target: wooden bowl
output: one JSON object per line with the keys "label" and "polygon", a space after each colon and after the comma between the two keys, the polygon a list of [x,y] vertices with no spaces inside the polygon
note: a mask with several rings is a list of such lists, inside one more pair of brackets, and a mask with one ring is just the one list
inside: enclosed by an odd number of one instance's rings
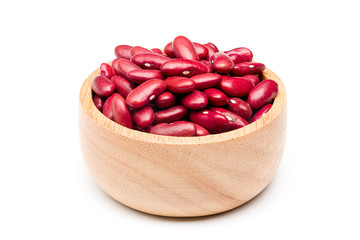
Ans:
{"label": "wooden bowl", "polygon": [[277,75],[268,69],[264,70],[264,77],[275,80],[279,85],[279,92],[270,111],[257,121],[243,128],[220,134],[197,137],[173,137],[150,134],[126,128],[112,121],[103,115],[95,106],[92,100],[91,81],[95,75],[99,75],[98,68],[83,83],[80,94],[79,122],[81,147],[85,162],[92,176],[100,187],[110,196],[126,206],[144,212],[156,215],[180,217],[188,217],[210,215],[226,211],[242,205],[260,193],[271,181],[279,165],[284,150],[286,130],[286,93],[284,85]]}

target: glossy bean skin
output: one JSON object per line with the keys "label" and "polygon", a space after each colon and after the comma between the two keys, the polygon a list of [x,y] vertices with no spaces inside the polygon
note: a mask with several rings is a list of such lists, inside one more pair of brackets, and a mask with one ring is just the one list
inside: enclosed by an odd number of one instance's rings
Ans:
{"label": "glossy bean skin", "polygon": [[270,102],[277,96],[278,92],[278,84],[274,81],[270,79],[266,79],[261,82],[252,89],[249,94],[247,100],[251,107],[256,109],[261,107]]}
{"label": "glossy bean skin", "polygon": [[131,52],[132,46],[126,45],[118,45],[115,49],[115,51],[114,51],[117,58],[123,58],[129,60],[131,57]]}
{"label": "glossy bean skin", "polygon": [[181,105],[177,105],[179,106],[176,106],[166,109],[155,112],[154,124],[155,123],[165,123],[163,122],[170,123],[179,120],[184,117],[188,114],[188,110],[183,106]]}
{"label": "glossy bean skin", "polygon": [[217,86],[221,81],[222,80],[222,76],[218,74],[214,73],[206,73],[202,74],[199,74],[190,78],[192,80],[195,82],[195,89],[196,89],[200,90]]}
{"label": "glossy bean skin", "polygon": [[172,93],[168,92],[162,92],[164,93],[160,94],[158,98],[156,99],[155,104],[158,108],[164,109],[172,107],[175,105],[176,99],[174,95]]}
{"label": "glossy bean skin", "polygon": [[132,129],[133,127],[133,123],[132,119],[131,114],[126,104],[125,100],[120,94],[116,93],[112,94],[115,95],[113,99],[112,107],[113,115],[113,120],[117,123],[121,125]]}
{"label": "glossy bean skin", "polygon": [[126,99],[126,104],[130,107],[134,109],[139,109],[143,107],[148,104],[148,103],[154,99],[155,99],[166,89],[166,85],[164,81],[160,79],[153,79],[143,83],[130,92]]}
{"label": "glossy bean skin", "polygon": [[102,112],[103,111],[104,99],[95,94],[93,94],[93,100],[94,104],[98,110]]}
{"label": "glossy bean skin", "polygon": [[136,46],[132,47],[132,48],[130,52],[131,57],[137,54],[142,53],[152,53],[152,51],[148,49],[144,48],[140,46]]}
{"label": "glossy bean skin", "polygon": [[268,112],[272,106],[272,104],[267,104],[265,105],[257,111],[251,119],[250,123],[251,123],[259,119],[264,116],[264,114]]}
{"label": "glossy bean skin", "polygon": [[154,53],[158,54],[163,55],[163,53],[161,49],[157,48],[153,48],[150,50]]}
{"label": "glossy bean skin", "polygon": [[111,95],[114,91],[115,90],[115,86],[113,82],[109,79],[104,76],[98,75],[100,76],[96,76],[92,79],[91,86],[93,91],[100,97],[107,97]]}
{"label": "glossy bean skin", "polygon": [[191,136],[195,136],[196,132],[195,125],[189,122],[181,121],[179,122],[174,122],[170,124],[166,123],[160,123],[156,125],[150,129],[150,133],[154,134],[170,136],[186,137]]}
{"label": "glossy bean skin", "polygon": [[253,75],[249,74],[250,75],[245,75],[241,77],[247,79],[252,82],[253,82],[254,86],[258,84],[259,82],[259,77],[257,75]]}
{"label": "glossy bean skin", "polygon": [[229,98],[227,102],[227,108],[232,112],[240,116],[246,120],[248,120],[251,118],[252,114],[252,109],[248,103],[239,98],[233,97],[231,98]]}
{"label": "glossy bean skin", "polygon": [[199,58],[197,54],[196,53],[193,43],[187,38],[183,36],[177,36],[173,41],[172,45],[175,56],[178,58],[193,60],[199,60]]}
{"label": "glossy bean skin", "polygon": [[213,107],[209,109],[211,110],[218,113],[223,115],[228,119],[229,123],[230,130],[234,130],[245,126],[249,124],[248,123],[245,119],[238,115],[226,109],[217,107]]}
{"label": "glossy bean skin", "polygon": [[105,100],[103,107],[103,109],[102,113],[107,117],[112,120],[113,120],[113,102],[114,98],[116,95],[115,93],[113,94]]}
{"label": "glossy bean skin", "polygon": [[203,92],[196,90],[193,91],[184,97],[182,97],[180,101],[182,105],[183,105],[189,109],[194,110],[198,110],[202,109],[206,107],[208,103],[208,97]]}
{"label": "glossy bean skin", "polygon": [[131,115],[134,122],[137,126],[143,129],[145,129],[150,126],[153,122],[155,117],[153,109],[149,105],[137,110],[133,111]]}
{"label": "glossy bean skin", "polygon": [[227,95],[237,97],[242,97],[247,96],[254,86],[252,82],[244,78],[238,77],[223,77],[223,78],[220,83],[221,88]]}
{"label": "glossy bean skin", "polygon": [[126,99],[128,95],[135,87],[133,83],[122,77],[116,75],[111,78],[111,81],[114,83],[116,91],[117,92],[123,97]]}
{"label": "glossy bean skin", "polygon": [[172,93],[178,94],[182,94],[190,92],[194,90],[195,88],[195,82],[189,78],[174,76],[175,77],[170,77],[165,79],[166,87],[167,85],[167,90]]}
{"label": "glossy bean skin", "polygon": [[213,47],[214,46],[208,44],[204,44],[204,45],[208,50],[208,54],[206,60],[210,61],[211,57],[216,53],[219,51],[217,50]]}
{"label": "glossy bean skin", "polygon": [[241,55],[237,54],[227,54],[233,62],[235,64],[241,63],[243,62],[247,62]]}
{"label": "glossy bean skin", "polygon": [[116,75],[121,75],[120,70],[119,72],[118,61],[122,58],[117,58],[113,60],[111,64],[113,70]]}
{"label": "glossy bean skin", "polygon": [[[193,42],[193,44],[195,51],[199,58],[200,59],[207,59],[208,51],[208,50],[204,45],[199,43]],[[172,46],[172,42],[171,42],[167,44],[164,49],[164,53],[168,56],[172,58],[174,58],[176,57]]]}
{"label": "glossy bean skin", "polygon": [[163,79],[165,78],[162,74],[160,70],[146,69],[148,70],[142,69],[138,69],[140,70],[133,70],[127,73],[127,79],[137,84],[142,84],[142,83],[151,79]]}
{"label": "glossy bean skin", "polygon": [[215,106],[223,106],[227,104],[228,97],[220,90],[215,88],[209,88],[203,91],[203,93],[207,96],[209,103]]}
{"label": "glossy bean skin", "polygon": [[236,48],[228,51],[223,52],[226,54],[233,60],[234,64],[236,64],[244,62],[251,62],[253,58],[253,53],[248,48],[242,47],[238,47],[240,48]]}
{"label": "glossy bean skin", "polygon": [[200,111],[192,111],[189,116],[190,120],[190,121],[203,127],[211,133],[220,133],[228,131],[230,127],[228,119],[223,115],[210,110],[202,110]]}
{"label": "glossy bean skin", "polygon": [[114,70],[113,69],[110,65],[106,63],[102,63],[100,66],[100,75],[102,75],[109,79],[111,79],[115,74]]}
{"label": "glossy bean skin", "polygon": [[154,53],[139,53],[141,54],[137,54],[131,57],[130,61],[143,68],[148,69],[153,69],[160,70],[161,65],[167,61],[171,59],[172,58],[167,57],[167,56]]}
{"label": "glossy bean skin", "polygon": [[197,124],[193,123],[195,127],[196,131],[196,136],[205,136],[210,134],[208,130],[207,130],[203,127]]}
{"label": "glossy bean skin", "polygon": [[199,43],[193,42],[194,48],[197,55],[199,59],[203,59],[203,60],[207,58],[208,53],[208,49],[203,45]]}
{"label": "glossy bean skin", "polygon": [[129,60],[123,59],[119,59],[117,62],[118,70],[120,74],[119,75],[125,78],[127,78],[127,74],[131,71],[136,70],[141,70],[141,67],[140,67]]}
{"label": "glossy bean skin", "polygon": [[257,74],[261,73],[265,70],[266,66],[265,65],[261,63],[248,62],[245,62],[241,63],[235,64],[231,72],[231,75],[234,76],[241,76],[251,74]]}
{"label": "glossy bean skin", "polygon": [[204,64],[207,68],[207,73],[213,73],[214,71],[210,62],[206,60],[200,60],[200,63]]}
{"label": "glossy bean skin", "polygon": [[210,46],[217,52],[219,52],[218,48],[217,47],[214,43],[209,42],[206,44]]}
{"label": "glossy bean skin", "polygon": [[172,59],[162,64],[160,69],[163,74],[163,75],[172,76],[178,76],[191,77],[198,74],[207,73],[208,69],[205,65],[198,61],[196,61],[185,59]]}
{"label": "glossy bean skin", "polygon": [[220,52],[216,52],[211,58],[211,60],[212,66],[215,72],[222,73],[228,73],[233,69],[234,65],[233,61],[230,58],[227,54]]}
{"label": "glossy bean skin", "polygon": [[[198,124],[192,123],[194,126],[196,131],[195,136],[205,136],[210,134],[209,131],[208,131],[203,127],[199,125]],[[180,123],[181,122],[186,123],[190,123],[187,121],[176,121],[176,123]]]}
{"label": "glossy bean skin", "polygon": [[173,52],[172,42],[168,43],[164,48],[164,52],[167,56],[171,58],[175,58],[176,57],[174,51]]}

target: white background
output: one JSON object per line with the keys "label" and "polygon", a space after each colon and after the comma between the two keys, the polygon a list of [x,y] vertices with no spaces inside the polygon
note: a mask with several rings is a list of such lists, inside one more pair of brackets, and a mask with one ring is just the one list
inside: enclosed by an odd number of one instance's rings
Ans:
{"label": "white background", "polygon": [[[0,133],[1,145],[0,158],[0,239],[360,239],[360,193],[360,106],[360,79],[359,75],[360,63],[360,16],[357,1],[185,1],[0,1],[0,64],[1,70],[0,83]],[[114,201],[99,189],[89,174],[81,156],[78,133],[78,95],[82,82],[100,63],[112,60],[114,47],[120,44],[140,45],[148,48],[163,47],[178,35],[185,35],[193,41],[202,43],[213,42],[223,51],[244,45],[254,51],[254,60],[264,63],[281,77],[286,86],[288,95],[288,131],[285,153],[277,174],[268,188],[252,201],[230,212],[210,217],[183,219],[156,217],[132,210]]]}

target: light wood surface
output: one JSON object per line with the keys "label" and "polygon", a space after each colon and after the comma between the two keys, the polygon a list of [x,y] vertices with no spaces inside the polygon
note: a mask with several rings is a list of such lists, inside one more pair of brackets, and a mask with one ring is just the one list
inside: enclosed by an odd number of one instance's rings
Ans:
{"label": "light wood surface", "polygon": [[155,135],[128,129],[106,118],[93,104],[91,94],[91,79],[100,73],[98,68],[83,83],[80,94],[79,120],[80,138],[81,147],[86,165],[98,185],[110,196],[126,206],[148,213],[163,216],[186,217],[209,215],[226,211],[239,206],[253,198],[269,184],[279,165],[284,150],[286,130],[286,93],[284,85],[277,75],[268,69],[264,70],[264,77],[275,80],[279,85],[279,92],[270,111],[259,120],[243,128],[225,133],[198,137],[175,137]]}

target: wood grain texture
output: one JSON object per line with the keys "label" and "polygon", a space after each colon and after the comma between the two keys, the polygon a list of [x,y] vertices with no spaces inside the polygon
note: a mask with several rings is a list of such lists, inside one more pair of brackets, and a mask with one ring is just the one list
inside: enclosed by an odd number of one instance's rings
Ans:
{"label": "wood grain texture", "polygon": [[98,185],[110,196],[126,206],[151,214],[166,216],[182,217],[201,216],[214,214],[226,211],[237,207],[253,198],[269,184],[279,165],[284,150],[286,130],[286,118],[287,112],[285,87],[277,75],[268,69],[264,70],[264,77],[275,80],[279,85],[279,92],[270,111],[257,121],[243,128],[225,133],[198,137],[175,137],[156,135],[140,132],[126,128],[106,118],[93,104],[91,94],[91,79],[100,73],[98,68],[83,83],[80,94],[79,120],[80,138],[81,147],[86,165]]}

